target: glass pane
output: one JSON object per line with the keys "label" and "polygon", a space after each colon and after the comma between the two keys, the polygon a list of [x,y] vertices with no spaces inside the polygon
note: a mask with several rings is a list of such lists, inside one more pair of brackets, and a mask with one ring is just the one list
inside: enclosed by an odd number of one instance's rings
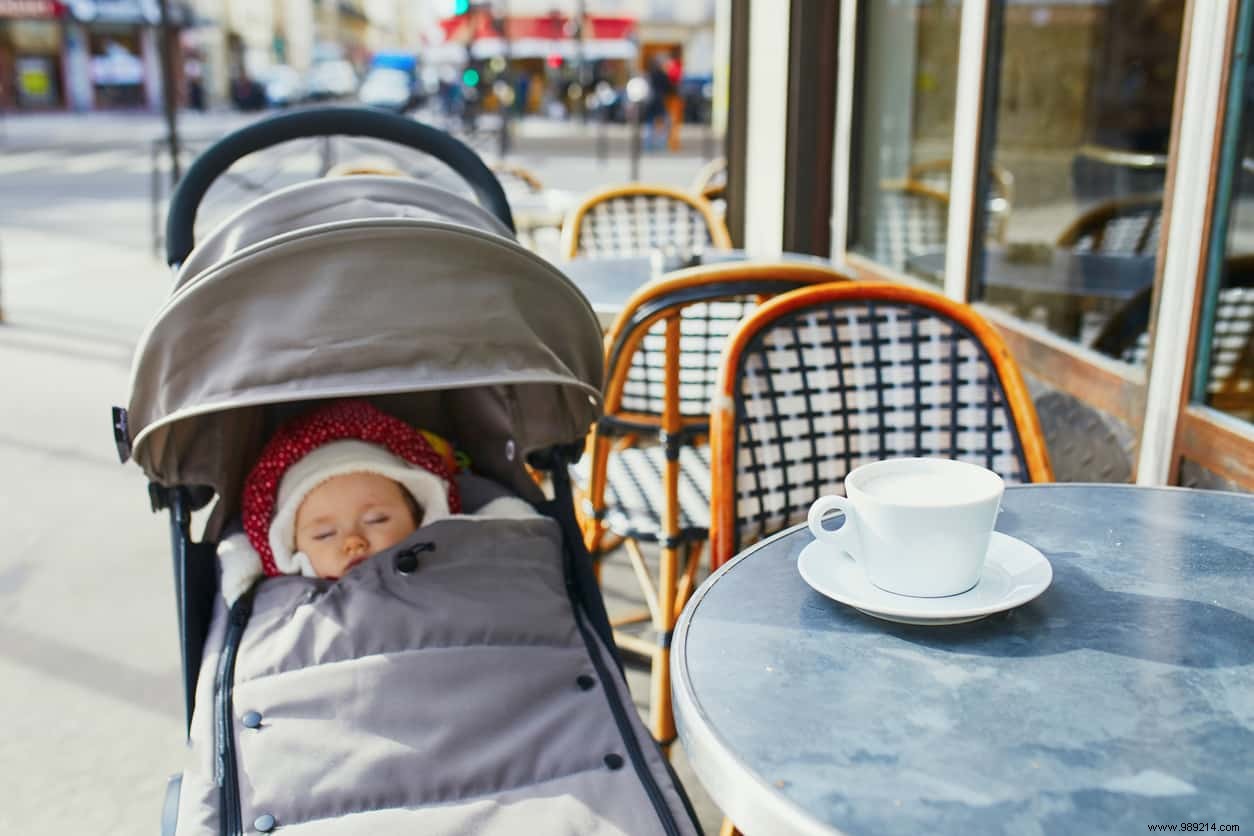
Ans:
{"label": "glass pane", "polygon": [[1065,337],[1131,363],[1144,364],[1148,347],[1147,333],[1185,0],[1112,0],[1102,3],[1064,4],[1043,1],[999,3],[1000,33],[992,47],[990,77],[997,85],[986,123],[994,138],[983,210],[984,248],[974,296]]}
{"label": "glass pane", "polygon": [[944,245],[946,234],[961,3],[950,0],[873,0],[859,4],[851,200],[848,248],[898,270],[940,283],[943,277]]}
{"label": "glass pane", "polygon": [[[1254,65],[1243,68],[1234,68],[1233,81],[1243,85],[1239,130],[1225,150],[1225,159],[1229,160],[1231,191],[1223,249],[1224,257],[1218,276],[1207,284],[1197,350],[1197,375],[1194,386],[1194,399],[1247,421],[1254,421],[1254,101]],[[1249,52],[1250,26],[1246,24],[1247,56]]]}

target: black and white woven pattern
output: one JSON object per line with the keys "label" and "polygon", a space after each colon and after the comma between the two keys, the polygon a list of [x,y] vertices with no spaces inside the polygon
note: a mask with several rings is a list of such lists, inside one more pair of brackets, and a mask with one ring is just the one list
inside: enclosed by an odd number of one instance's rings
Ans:
{"label": "black and white woven pattern", "polygon": [[[1254,369],[1242,364],[1243,358],[1249,356],[1248,345],[1254,337],[1254,288],[1227,288],[1220,290],[1216,310],[1211,346],[1210,371],[1207,389],[1212,394],[1227,389],[1232,392],[1248,391],[1254,396]],[[1123,361],[1143,366],[1148,362],[1149,334],[1143,331],[1134,343],[1121,354]]]}
{"label": "black and white woven pattern", "polygon": [[1226,389],[1230,393],[1247,393],[1254,398],[1254,368],[1250,364],[1251,353],[1250,345],[1254,337],[1254,288],[1228,288],[1220,291],[1213,330],[1209,392],[1216,392]]}
{"label": "black and white woven pattern", "polygon": [[905,271],[909,256],[940,250],[945,246],[948,204],[931,194],[903,189],[883,190],[879,195],[878,213],[873,231],[873,256],[876,261],[899,271]]}
{"label": "black and white woven pattern", "polygon": [[696,206],[670,195],[660,194],[629,194],[610,197],[595,204],[583,215],[578,231],[577,254],[582,257],[604,258],[641,256],[663,247],[674,247],[681,251],[694,252],[708,250],[713,242],[706,218]]}
{"label": "black and white woven pattern", "polygon": [[[728,336],[745,316],[756,306],[756,300],[750,297],[696,303],[683,307],[680,322],[680,413],[686,416],[707,415],[722,350]],[[621,407],[624,411],[660,416],[663,410],[665,395],[665,318],[654,324],[642,339],[637,350],[632,357],[624,383]]]}
{"label": "black and white woven pattern", "polygon": [[[630,448],[611,454],[608,460],[604,520],[608,529],[619,535],[650,542],[663,540],[662,512],[665,493],[663,478],[665,463],[664,446],[655,445],[643,448]],[[704,541],[708,536],[710,512],[710,458],[708,446],[680,448],[679,456],[680,468],[679,490],[680,536],[688,541]],[[576,482],[586,489],[589,482],[588,465],[584,463],[588,456],[575,469]]]}
{"label": "black and white woven pattern", "polygon": [[1075,251],[1133,255],[1142,254],[1153,254],[1157,249],[1161,226],[1161,205],[1142,205],[1121,210],[1119,214],[1110,218],[1100,225],[1088,230],[1081,230],[1071,246]]}
{"label": "black and white woven pattern", "polygon": [[737,423],[735,444],[736,548],[805,519],[809,506],[819,495],[843,491],[844,476],[860,464],[898,456],[934,456],[965,460],[990,468],[1010,482],[1029,481],[1020,439],[997,372],[981,343],[962,327],[925,308],[904,303],[856,301],[805,308],[774,321],[752,339],[742,356],[734,394]]}

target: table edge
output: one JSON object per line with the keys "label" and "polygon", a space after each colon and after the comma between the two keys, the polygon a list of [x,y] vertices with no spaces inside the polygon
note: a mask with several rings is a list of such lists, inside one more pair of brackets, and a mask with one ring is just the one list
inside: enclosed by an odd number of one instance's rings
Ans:
{"label": "table edge", "polygon": [[[808,528],[804,522],[785,529],[742,550],[698,587],[681,613],[672,636],[671,651],[671,693],[674,715],[681,732],[679,736],[692,769],[718,807],[744,832],[813,834],[817,836],[831,836],[842,833],[837,826],[822,822],[750,770],[706,721],[693,690],[684,657],[691,620],[701,601],[725,574],[757,551]],[[1124,483],[1079,482],[1007,484],[1006,491],[1025,492],[1062,488],[1102,487],[1154,492],[1223,494],[1254,502],[1254,495],[1235,491],[1215,491],[1176,486],[1146,486]]]}
{"label": "table edge", "polygon": [[834,826],[821,822],[749,770],[707,723],[693,693],[683,655],[691,615],[708,592],[728,571],[755,551],[807,527],[804,523],[786,529],[743,550],[706,580],[693,595],[682,612],[672,636],[671,653],[671,695],[674,715],[679,727],[689,732],[680,738],[690,766],[720,810],[744,833],[799,834],[806,836],[840,836],[843,832]]}

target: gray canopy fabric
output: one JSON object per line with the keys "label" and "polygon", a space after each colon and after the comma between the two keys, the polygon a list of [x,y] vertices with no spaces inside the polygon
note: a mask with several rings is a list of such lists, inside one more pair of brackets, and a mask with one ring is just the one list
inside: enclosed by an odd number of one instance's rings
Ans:
{"label": "gray canopy fabric", "polygon": [[[315,224],[242,246],[247,236],[219,250],[227,255],[185,279],[141,338],[134,363],[128,415],[133,457],[152,480],[164,485],[208,485],[220,495],[227,514],[233,510],[243,478],[277,421],[319,399],[370,396],[381,408],[449,438],[471,455],[477,470],[520,488],[522,456],[553,445],[578,443],[599,415],[603,367],[600,329],[590,304],[560,271],[506,237],[467,225],[389,216]],[[202,263],[194,252],[187,266]]]}
{"label": "gray canopy fabric", "polygon": [[224,220],[198,244],[178,272],[175,287],[180,287],[192,278],[237,251],[280,234],[329,222],[370,218],[402,217],[450,222],[512,238],[512,233],[491,212],[458,195],[410,178],[378,175],[354,175],[306,181],[278,190],[255,201]]}

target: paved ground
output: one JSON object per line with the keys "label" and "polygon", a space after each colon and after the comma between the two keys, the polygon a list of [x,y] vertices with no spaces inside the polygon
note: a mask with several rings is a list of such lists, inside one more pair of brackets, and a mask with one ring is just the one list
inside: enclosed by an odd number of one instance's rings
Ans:
{"label": "paved ground", "polygon": [[[146,138],[160,126],[152,118],[106,119],[60,116],[20,123],[12,116],[0,130],[0,304],[6,312],[0,335],[0,537],[7,546],[0,559],[0,710],[8,721],[0,742],[0,833],[132,834],[155,831],[165,780],[181,763],[181,691],[169,547],[163,519],[149,513],[139,470],[118,465],[109,430],[108,406],[126,402],[131,352],[143,327],[169,291],[169,273],[151,251]],[[626,179],[628,162],[620,157],[601,164],[594,153],[571,154],[572,138],[554,144],[562,155],[548,153],[542,136],[520,145],[518,157],[556,187],[579,190]],[[683,186],[703,161],[696,150],[680,155],[649,155],[642,161],[642,176]],[[677,760],[709,829],[717,829],[718,814],[687,771],[680,752]],[[607,572],[607,593],[616,600],[630,591],[630,570]],[[630,676],[637,695],[648,683],[639,670]]]}

